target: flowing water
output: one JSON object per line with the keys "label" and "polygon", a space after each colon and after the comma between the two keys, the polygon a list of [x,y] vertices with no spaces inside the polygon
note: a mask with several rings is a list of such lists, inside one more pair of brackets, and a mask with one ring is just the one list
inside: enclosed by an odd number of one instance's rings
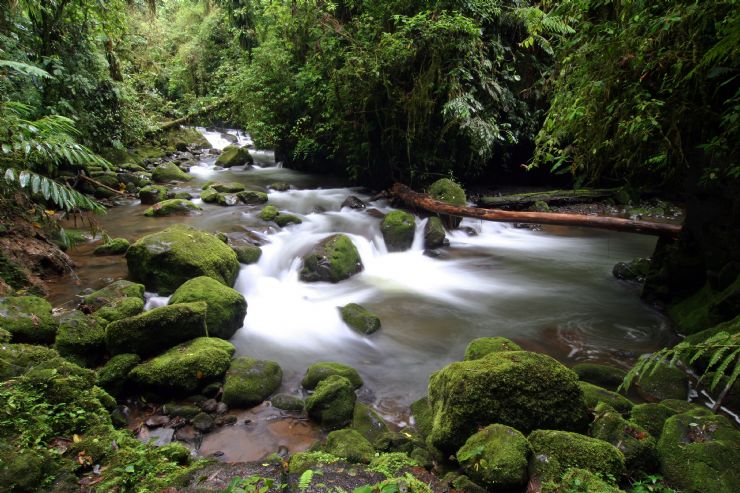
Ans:
{"label": "flowing water", "polygon": [[[280,229],[258,219],[259,206],[222,207],[203,203],[204,214],[188,217],[144,218],[145,206],[134,200],[112,209],[99,221],[111,236],[132,240],[175,223],[187,223],[204,230],[225,232],[235,241],[248,235],[264,244],[259,263],[242,267],[234,288],[245,294],[249,307],[244,326],[232,339],[238,354],[278,361],[285,373],[284,391],[299,393],[301,375],[312,362],[329,360],[347,363],[357,368],[366,383],[360,397],[397,424],[407,420],[407,405],[425,394],[429,374],[448,363],[462,358],[467,343],[475,337],[506,336],[528,349],[545,352],[569,364],[587,359],[626,366],[640,354],[662,347],[674,337],[664,317],[639,299],[639,287],[614,279],[610,272],[615,262],[652,254],[654,237],[570,227],[548,227],[538,231],[503,224],[466,220],[462,224],[478,232],[474,237],[460,230],[449,234],[450,245],[436,259],[423,253],[421,234],[425,220],[417,217],[417,236],[411,251],[388,254],[380,232],[380,220],[367,212],[340,207],[350,193],[368,201],[368,195],[330,178],[313,176],[276,166],[271,152],[253,151],[258,167],[223,170],[214,168],[215,157],[206,157],[190,170],[196,179],[180,188],[197,194],[205,180],[238,181],[257,191],[274,182],[288,182],[294,188],[286,192],[269,191],[269,203],[300,216],[304,223]],[[364,272],[338,284],[299,282],[300,260],[318,241],[337,231],[349,235],[361,254]],[[91,257],[92,243],[71,252],[78,265],[79,284],[61,283],[53,292],[56,303],[67,301],[85,287],[97,288],[127,273],[122,257]],[[382,330],[368,337],[357,334],[344,325],[336,308],[351,302],[360,303],[381,317]],[[222,148],[230,142],[216,132],[203,131],[214,147]],[[376,201],[369,205],[385,213],[392,209],[386,202]],[[149,307],[166,303],[166,299],[149,294]],[[247,135],[234,133],[240,145],[252,144]]]}

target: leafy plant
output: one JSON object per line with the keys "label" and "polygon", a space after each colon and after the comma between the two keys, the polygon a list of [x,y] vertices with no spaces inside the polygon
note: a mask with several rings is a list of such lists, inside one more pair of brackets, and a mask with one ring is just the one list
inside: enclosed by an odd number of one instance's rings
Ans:
{"label": "leafy plant", "polygon": [[265,478],[254,475],[247,478],[234,478],[226,489],[220,493],[265,493],[275,486],[276,484],[274,480],[269,478]]}
{"label": "leafy plant", "polygon": [[630,489],[630,493],[677,493],[673,489],[665,485],[661,476],[657,475],[648,475],[643,478],[633,482]]}

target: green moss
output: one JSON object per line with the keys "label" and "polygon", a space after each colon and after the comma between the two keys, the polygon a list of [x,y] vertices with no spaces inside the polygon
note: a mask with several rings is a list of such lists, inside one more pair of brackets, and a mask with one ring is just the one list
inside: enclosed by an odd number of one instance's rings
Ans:
{"label": "green moss", "polygon": [[96,255],[119,255],[124,254],[130,245],[129,241],[124,238],[115,238],[103,244],[96,247],[93,252]]}
{"label": "green moss", "polygon": [[164,158],[167,154],[165,150],[158,146],[147,144],[132,149],[132,152],[135,157],[137,162],[141,162],[147,160],[154,160]]}
{"label": "green moss", "polygon": [[303,267],[300,274],[301,280],[307,282],[329,282],[336,283],[348,278],[362,271],[363,267],[359,253],[349,237],[341,234],[337,234],[329,237],[320,242],[310,253],[303,257]]}
{"label": "green moss", "polygon": [[262,220],[267,221],[273,221],[280,213],[278,209],[275,206],[269,205],[263,208],[260,212],[259,216]]}
{"label": "green moss", "polygon": [[429,400],[433,415],[432,432],[428,438],[433,446],[447,453],[454,453],[479,427],[498,422],[525,432],[540,428],[548,428],[577,430],[584,429],[588,421],[587,410],[576,374],[549,356],[525,351],[494,352],[480,359],[453,363],[431,375],[429,385]]}
{"label": "green moss", "polygon": [[0,327],[12,334],[13,342],[46,343],[53,343],[59,325],[52,316],[52,307],[45,299],[34,296],[0,298]]}
{"label": "green moss", "polygon": [[237,246],[232,246],[232,248],[236,254],[237,258],[240,263],[248,265],[253,264],[258,262],[262,255],[262,251],[260,247],[253,245],[239,245]]}
{"label": "green moss", "polygon": [[578,374],[580,380],[602,387],[609,390],[616,390],[621,384],[626,374],[624,370],[614,367],[606,365],[590,363],[581,363],[573,366],[572,370]]}
{"label": "green moss", "polygon": [[737,466],[740,462],[740,433],[724,416],[714,415],[698,415],[692,412],[671,416],[665,423],[663,432],[658,442],[657,449],[660,462],[661,472],[667,481],[677,489],[685,493],[732,493],[737,491],[740,480],[740,470]]}
{"label": "green moss", "polygon": [[249,165],[253,164],[254,160],[247,148],[231,145],[224,148],[221,154],[216,161],[214,165],[227,168],[244,165]]}
{"label": "green moss", "polygon": [[388,431],[381,434],[374,440],[373,445],[378,451],[385,452],[399,452],[410,453],[418,446],[423,446],[425,444],[412,434],[407,431],[401,432],[394,432]]}
{"label": "green moss", "polygon": [[278,226],[283,227],[287,226],[291,224],[300,224],[303,222],[301,218],[295,215],[291,214],[284,213],[280,213],[277,217],[274,218],[274,221]]}
{"label": "green moss", "polygon": [[277,394],[270,399],[272,406],[275,408],[287,411],[292,411],[301,412],[305,409],[305,405],[304,401],[300,397],[286,394]]}
{"label": "green moss", "polygon": [[660,364],[655,371],[642,374],[637,382],[637,388],[640,395],[647,399],[657,400],[661,401],[667,399],[676,399],[685,401],[688,399],[689,389],[688,376],[682,371],[675,367]]}
{"label": "green moss", "polygon": [[592,472],[584,469],[574,468],[569,468],[563,475],[561,480],[556,482],[551,481],[542,485],[541,493],[625,493],[615,485],[611,484]]}
{"label": "green moss", "polygon": [[219,197],[220,193],[212,188],[208,188],[201,192],[200,196],[201,200],[205,203],[214,203],[218,202]]}
{"label": "green moss", "polygon": [[192,179],[192,176],[182,170],[173,162],[168,162],[157,166],[152,173],[152,179],[158,183],[165,183],[173,181],[188,181]]}
{"label": "green moss", "polygon": [[139,197],[142,204],[146,205],[150,205],[158,203],[166,199],[169,191],[167,187],[159,185],[150,185],[142,188],[139,192]]}
{"label": "green moss", "polygon": [[494,424],[488,426],[470,437],[457,453],[457,460],[464,472],[476,482],[494,489],[509,489],[520,488],[526,483],[528,459],[530,452],[529,442],[519,431],[504,425]]}
{"label": "green moss", "polygon": [[248,205],[253,205],[266,203],[268,200],[268,196],[266,193],[257,191],[243,191],[238,193],[237,192],[237,197],[244,203]]}
{"label": "green moss", "polygon": [[59,466],[59,460],[48,452],[30,449],[25,449],[18,451],[12,450],[0,451],[0,480],[5,492],[35,492],[44,490],[50,481],[54,479],[54,472]]}
{"label": "green moss", "polygon": [[171,402],[166,404],[163,407],[163,412],[167,415],[171,417],[181,417],[187,419],[191,419],[202,412],[200,408],[194,405],[188,404],[183,404]]}
{"label": "green moss", "polygon": [[371,444],[366,438],[356,431],[351,429],[344,429],[342,430],[333,431],[328,434],[326,443],[324,447],[325,452],[341,458],[346,459],[348,462],[369,464],[373,457],[375,452]]}
{"label": "green moss", "polygon": [[300,452],[292,455],[289,462],[288,471],[291,474],[301,474],[307,470],[338,462],[340,458],[324,452],[312,451],[314,452]]}
{"label": "green moss", "polygon": [[0,278],[12,288],[18,290],[28,287],[30,282],[27,276],[20,267],[1,252],[0,253]]}
{"label": "green moss", "polygon": [[65,314],[60,318],[58,331],[55,340],[55,347],[59,354],[83,366],[94,366],[102,357],[105,346],[105,327],[108,323],[94,316],[89,316],[79,311],[75,310]]}
{"label": "green moss", "polygon": [[152,355],[169,348],[178,343],[198,337],[207,335],[205,322],[206,318],[207,304],[203,302],[192,302],[156,308],[135,316],[110,323],[107,327],[105,339],[107,348],[112,354],[133,353],[143,356]]}
{"label": "green moss", "polygon": [[318,362],[311,365],[308,369],[301,383],[303,387],[309,390],[313,390],[321,381],[326,379],[333,375],[339,375],[345,377],[350,381],[354,388],[358,388],[362,386],[363,382],[357,370],[345,364],[333,362]]}
{"label": "green moss", "polygon": [[117,405],[115,398],[111,396],[108,392],[99,386],[95,386],[92,390],[92,393],[96,399],[98,399],[108,412],[112,412]]}
{"label": "green moss", "polygon": [[381,454],[371,460],[367,470],[380,473],[384,475],[388,478],[392,478],[396,477],[405,470],[421,466],[418,462],[405,453],[399,452]]}
{"label": "green moss", "polygon": [[216,201],[219,205],[224,206],[234,206],[238,204],[239,200],[236,194],[218,193],[216,197]]}
{"label": "green moss", "polygon": [[619,478],[625,470],[624,455],[610,443],[575,433],[552,430],[536,430],[529,435],[528,439],[534,455],[545,456],[551,465],[543,480],[557,480],[568,468],[580,468],[599,474]]}
{"label": "green moss", "polygon": [[230,407],[248,408],[260,404],[278,389],[282,381],[282,371],[278,364],[271,361],[259,360],[247,357],[239,357],[232,361],[227,373],[223,391],[222,401]]}
{"label": "green moss", "polygon": [[218,192],[225,193],[236,193],[241,192],[245,190],[245,185],[241,183],[235,182],[224,183],[216,182],[208,184],[210,185],[206,188],[212,188]]}
{"label": "green moss", "polygon": [[314,393],[306,401],[306,408],[308,415],[330,430],[340,428],[351,421],[353,414],[356,397],[352,383],[345,377],[338,375],[332,375],[318,383]]}
{"label": "green moss", "polygon": [[59,358],[57,351],[41,346],[22,344],[4,344],[0,346],[0,380],[4,380],[21,375],[31,368],[44,362]]}
{"label": "green moss", "polygon": [[465,353],[464,360],[474,360],[479,359],[493,352],[508,351],[521,351],[522,349],[519,345],[508,339],[503,337],[486,337],[475,339],[468,344]]}
{"label": "green moss", "polygon": [[422,437],[426,438],[431,433],[433,416],[432,410],[427,397],[426,396],[411,404],[410,408],[415,422],[415,427]]}
{"label": "green moss", "polygon": [[391,212],[386,215],[381,224],[381,231],[387,248],[389,252],[395,252],[407,250],[412,246],[415,233],[415,219],[412,214],[402,211],[396,211]]}
{"label": "green moss", "polygon": [[221,339],[215,338],[200,337],[174,347],[166,352],[139,365],[130,372],[129,376],[133,383],[149,390],[182,396],[191,394],[205,385],[222,377],[229,368],[230,361],[235,349],[233,345]]}
{"label": "green moss", "polygon": [[372,409],[366,405],[356,401],[351,424],[351,428],[363,435],[368,441],[372,443],[382,434],[388,431],[388,427],[382,417]]}
{"label": "green moss", "polygon": [[466,205],[466,195],[464,190],[460,185],[449,179],[443,178],[435,182],[429,187],[427,191],[430,196],[435,199],[452,205],[461,206]]}
{"label": "green moss", "polygon": [[8,343],[11,342],[12,338],[12,334],[6,330],[0,328],[0,344],[4,343]]}
{"label": "green moss", "polygon": [[190,127],[178,127],[178,128],[168,131],[164,137],[167,147],[176,149],[180,151],[185,151],[191,145],[197,148],[204,149],[202,148],[210,149],[212,146],[208,141],[197,129]]}
{"label": "green moss", "polygon": [[587,404],[590,409],[595,409],[600,402],[604,402],[623,414],[628,414],[633,405],[631,401],[619,394],[586,382],[579,382],[579,385],[583,392]]}
{"label": "green moss", "polygon": [[410,493],[433,493],[429,486],[409,473],[402,477],[387,479],[373,486],[373,491],[400,491]]}
{"label": "green moss", "polygon": [[210,277],[202,276],[189,280],[183,284],[174,292],[169,301],[169,305],[199,301],[203,301],[207,303],[206,322],[209,336],[230,339],[238,329],[242,327],[247,311],[247,303],[243,295],[237,291],[220,283]]}
{"label": "green moss", "polygon": [[143,301],[145,289],[144,285],[135,283],[125,280],[118,280],[101,289],[90,294],[84,297],[83,303],[91,309],[95,311],[111,305],[111,303],[121,298],[137,298]]}
{"label": "green moss", "polygon": [[643,428],[654,437],[658,437],[661,435],[665,421],[677,412],[659,403],[648,403],[633,406],[630,413],[630,420]]}
{"label": "green moss", "polygon": [[602,402],[596,409],[595,419],[590,428],[590,433],[593,437],[610,443],[624,454],[626,467],[630,473],[640,472],[647,473],[654,472],[657,468],[657,459],[655,451],[656,442],[652,435],[645,429],[638,425],[623,418],[618,411]]}
{"label": "green moss", "polygon": [[440,217],[433,216],[428,218],[424,228],[424,249],[434,249],[442,247],[445,243],[446,233]]}
{"label": "green moss", "polygon": [[361,334],[368,335],[373,333],[380,329],[381,323],[378,316],[356,303],[352,303],[340,308],[341,315],[344,322],[353,329]]}
{"label": "green moss", "polygon": [[239,272],[239,265],[235,252],[215,236],[186,226],[176,225],[157,233],[145,236],[133,244],[126,253],[127,264],[132,277],[143,282],[150,289],[161,294],[170,294],[188,279],[202,275],[211,277],[227,286],[232,286]]}
{"label": "green moss", "polygon": [[98,384],[107,391],[115,395],[121,394],[128,381],[128,376],[132,369],[138,365],[141,361],[140,355],[135,354],[119,354],[111,358],[104,366],[97,370]]}
{"label": "green moss", "polygon": [[144,215],[148,217],[163,217],[175,215],[188,215],[203,209],[189,200],[179,199],[168,199],[154,205],[145,211]]}
{"label": "green moss", "polygon": [[145,304],[142,299],[129,297],[130,298],[121,298],[111,301],[109,305],[101,308],[95,312],[96,316],[110,322],[134,316],[143,312]]}

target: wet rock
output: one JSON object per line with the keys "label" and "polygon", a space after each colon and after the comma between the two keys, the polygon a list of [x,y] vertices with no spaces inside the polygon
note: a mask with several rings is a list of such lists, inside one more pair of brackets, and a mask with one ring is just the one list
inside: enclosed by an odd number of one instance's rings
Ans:
{"label": "wet rock", "polygon": [[341,430],[333,431],[328,434],[326,443],[323,448],[328,453],[354,463],[370,463],[374,455],[375,451],[369,441],[362,435],[356,431],[351,429],[345,429]]}
{"label": "wet rock", "polygon": [[531,452],[529,444],[525,436],[518,431],[505,425],[493,424],[471,436],[457,453],[457,459],[464,472],[477,483],[488,487],[492,490],[510,490],[521,489],[527,481],[528,458]]}
{"label": "wet rock", "polygon": [[392,211],[386,215],[381,224],[381,231],[387,248],[389,252],[395,252],[408,250],[412,246],[415,233],[415,219],[412,214],[402,211]]}
{"label": "wet rock", "polygon": [[469,343],[466,349],[464,359],[466,361],[479,359],[493,352],[510,351],[521,351],[522,349],[519,345],[508,339],[503,337],[485,337],[475,339]]}
{"label": "wet rock", "polygon": [[215,413],[219,403],[214,399],[208,399],[201,404],[201,409],[206,413]]}
{"label": "wet rock", "polygon": [[352,383],[344,377],[337,375],[332,375],[319,383],[314,392],[306,401],[306,409],[310,417],[314,419],[328,429],[338,429],[349,423],[352,418],[356,397]]}
{"label": "wet rock", "polygon": [[280,213],[277,217],[275,217],[274,221],[278,226],[283,227],[293,224],[300,224],[303,222],[301,218],[293,214],[284,213]]}
{"label": "wet rock", "polygon": [[273,221],[280,213],[278,209],[274,206],[268,205],[261,210],[259,216],[262,220],[267,221]]}
{"label": "wet rock", "polygon": [[628,415],[633,405],[631,401],[619,394],[586,382],[579,382],[580,387],[584,393],[584,397],[589,409],[595,409],[600,402],[605,403],[624,415]]}
{"label": "wet rock", "polygon": [[375,208],[365,209],[365,213],[372,217],[374,217],[382,220],[383,219],[385,218],[385,214],[379,210]]}
{"label": "wet rock", "polygon": [[380,436],[388,431],[387,425],[381,416],[371,408],[364,404],[356,402],[353,413],[351,428],[359,433],[373,444]]}
{"label": "wet rock", "polygon": [[218,202],[219,194],[215,189],[211,188],[207,188],[201,192],[200,196],[201,200],[205,203],[214,203]]}
{"label": "wet rock", "polygon": [[154,428],[166,426],[170,421],[170,416],[158,415],[157,416],[153,416],[149,418],[145,421],[146,426],[150,428]]}
{"label": "wet rock", "polygon": [[629,472],[633,474],[638,472],[649,473],[655,470],[657,466],[657,459],[655,450],[656,442],[649,432],[637,424],[624,419],[619,412],[607,404],[601,403],[596,407],[595,419],[590,428],[590,436],[612,444],[624,454],[626,466]]}
{"label": "wet rock", "polygon": [[222,415],[228,412],[229,408],[227,404],[223,402],[218,402],[215,409],[215,413],[218,415]]}
{"label": "wet rock", "polygon": [[144,212],[144,215],[148,217],[164,217],[176,215],[190,215],[198,212],[202,210],[201,207],[188,200],[182,199],[168,199],[153,205]]}
{"label": "wet rock", "polygon": [[280,191],[281,192],[290,190],[291,187],[290,184],[283,182],[276,182],[269,185],[268,184],[268,188],[276,191]]}
{"label": "wet rock", "polygon": [[278,409],[287,411],[291,411],[302,412],[305,406],[303,399],[299,397],[286,394],[277,394],[271,398],[271,402],[272,406]]}
{"label": "wet rock", "polygon": [[581,380],[611,390],[616,390],[621,384],[626,374],[625,370],[607,365],[588,363],[581,363],[573,366],[572,370],[576,372]]}
{"label": "wet rock", "polygon": [[130,415],[130,410],[127,406],[123,405],[119,405],[110,413],[111,421],[114,426],[119,428],[123,428],[127,426]]}
{"label": "wet rock", "polygon": [[333,362],[318,362],[311,365],[308,369],[301,383],[303,387],[309,390],[313,390],[322,381],[333,375],[339,375],[349,380],[355,390],[362,386],[363,382],[357,370],[345,364]]}
{"label": "wet rock", "polygon": [[236,245],[232,247],[237,256],[238,261],[243,264],[248,265],[253,264],[258,262],[262,254],[261,248],[255,245],[246,244],[248,245]]}
{"label": "wet rock", "polygon": [[339,309],[343,320],[349,327],[362,334],[367,335],[372,334],[381,328],[381,322],[378,316],[361,306],[355,303],[351,303]]}
{"label": "wet rock", "polygon": [[347,207],[353,209],[365,209],[367,206],[367,204],[356,196],[350,195],[345,199],[341,205],[341,208]]}
{"label": "wet rock", "polygon": [[13,342],[21,342],[47,344],[53,343],[58,329],[58,324],[52,316],[52,307],[45,299],[34,296],[20,296],[0,298],[0,326],[11,334]]}
{"label": "wet rock", "polygon": [[644,258],[637,258],[629,262],[621,262],[616,264],[613,269],[613,274],[617,279],[640,282],[644,281],[650,270],[650,259]]}
{"label": "wet rock", "polygon": [[203,388],[202,393],[204,397],[211,398],[215,398],[221,393],[222,389],[222,382],[215,382],[210,384]]}
{"label": "wet rock", "polygon": [[175,181],[188,181],[192,179],[192,176],[182,170],[173,162],[169,162],[157,166],[152,173],[152,179],[158,183],[165,183]]}
{"label": "wet rock", "polygon": [[190,280],[181,285],[173,294],[169,301],[170,305],[200,301],[207,303],[207,310],[205,320],[209,336],[230,339],[243,324],[247,311],[247,303],[243,295],[237,291],[207,276],[201,276]]}
{"label": "wet rock", "polygon": [[467,235],[467,236],[472,237],[478,236],[479,233],[474,228],[467,226],[459,228],[459,230]]}
{"label": "wet rock", "polygon": [[[428,188],[427,192],[433,199],[441,201],[454,206],[465,206],[467,202],[465,191],[460,185],[449,179],[443,178],[435,182]],[[447,229],[452,229],[457,228],[460,224],[463,218],[445,215],[441,215],[440,218]]]}
{"label": "wet rock", "polygon": [[140,441],[151,444],[157,447],[162,447],[172,442],[175,430],[171,428],[158,428],[152,429],[142,428],[138,437]]}
{"label": "wet rock", "polygon": [[236,166],[249,165],[253,164],[254,160],[247,148],[230,145],[223,149],[221,154],[218,158],[215,163],[216,166],[220,166],[224,168],[230,168]]}
{"label": "wet rock", "polygon": [[357,249],[349,238],[341,233],[329,237],[320,242],[312,251],[303,258],[303,267],[300,274],[301,280],[305,282],[330,282],[335,283],[348,278],[362,271],[363,266]]}
{"label": "wet rock", "polygon": [[114,238],[99,246],[94,249],[93,253],[100,256],[111,255],[120,255],[124,254],[130,245],[129,241],[124,238]]}
{"label": "wet rock", "polygon": [[222,206],[236,206],[239,202],[239,197],[235,194],[217,193],[217,203]]}
{"label": "wet rock", "polygon": [[118,395],[122,393],[128,381],[128,376],[131,370],[141,362],[141,358],[139,355],[127,353],[129,354],[120,354],[112,357],[104,366],[97,370],[98,384],[104,389],[114,395]]}
{"label": "wet rock", "polygon": [[[172,198],[176,199],[191,200],[193,199],[193,195],[191,193],[184,191],[180,191],[173,194],[172,193]],[[169,199],[169,194],[168,197]]]}
{"label": "wet rock", "polygon": [[144,307],[144,292],[145,288],[143,285],[124,280],[120,280],[114,282],[102,289],[94,292],[84,297],[81,307],[91,311],[97,316],[109,321],[113,321],[133,316],[142,312]]}
{"label": "wet rock", "polygon": [[82,366],[91,367],[96,365],[101,359],[105,346],[105,328],[108,322],[93,316],[86,315],[80,311],[74,310],[63,315],[59,318],[59,328],[56,335],[54,348],[64,357]]}
{"label": "wet rock", "polygon": [[245,185],[241,183],[235,182],[223,183],[217,182],[209,185],[207,188],[212,188],[218,192],[223,193],[236,193],[241,192],[245,190]]}
{"label": "wet rock", "polygon": [[215,425],[213,417],[206,413],[200,413],[192,419],[192,424],[195,429],[203,433],[207,433],[213,429]]}
{"label": "wet rock", "polygon": [[439,248],[445,245],[446,235],[441,219],[435,216],[433,216],[428,218],[427,222],[424,228],[424,249],[434,249]]}
{"label": "wet rock", "polygon": [[241,407],[248,408],[259,404],[265,400],[278,389],[282,381],[282,371],[278,364],[274,362],[244,357],[240,357],[233,360],[227,372],[222,399],[229,407]]}
{"label": "wet rock", "polygon": [[262,204],[268,202],[268,196],[266,193],[257,191],[244,191],[237,193],[239,200],[245,204],[250,205]]}
{"label": "wet rock", "polygon": [[688,400],[689,388],[688,376],[682,371],[677,368],[662,364],[658,366],[655,372],[650,371],[640,376],[637,382],[637,389],[639,394],[647,400],[656,400],[661,401],[667,399],[676,399],[684,401]]}
{"label": "wet rock", "polygon": [[180,417],[190,419],[201,412],[200,408],[194,405],[189,404],[167,403],[163,408],[163,412],[171,416],[176,417]]}
{"label": "wet rock", "polygon": [[433,414],[427,397],[426,396],[411,404],[410,407],[414,421],[414,426],[422,437],[426,438],[432,432],[432,424]]}

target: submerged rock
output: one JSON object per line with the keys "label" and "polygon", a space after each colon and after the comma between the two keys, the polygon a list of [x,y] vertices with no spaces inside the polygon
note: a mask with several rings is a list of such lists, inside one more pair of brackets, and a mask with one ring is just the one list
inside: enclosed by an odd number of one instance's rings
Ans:
{"label": "submerged rock", "polygon": [[381,224],[381,231],[387,248],[389,252],[395,252],[408,250],[412,246],[415,233],[415,219],[412,214],[402,211],[392,211],[386,215]]}
{"label": "submerged rock", "polygon": [[270,399],[272,406],[278,409],[287,411],[291,411],[302,412],[305,407],[304,401],[300,397],[286,394],[277,394]]}
{"label": "submerged rock", "polygon": [[303,258],[303,267],[300,274],[301,280],[307,282],[329,282],[336,283],[362,271],[363,265],[356,247],[346,235],[337,234],[329,237],[320,242],[312,251]]}
{"label": "submerged rock", "polygon": [[279,213],[273,220],[278,226],[283,227],[287,226],[291,224],[300,224],[304,221],[301,218],[293,214],[283,213]]}
{"label": "submerged rock", "polygon": [[192,179],[192,176],[182,170],[173,162],[167,162],[156,167],[152,173],[152,179],[158,183],[165,183],[173,181],[188,181]]}
{"label": "submerged rock", "polygon": [[241,293],[220,283],[212,278],[205,276],[200,276],[184,283],[174,292],[169,301],[170,305],[199,301],[203,301],[207,304],[206,321],[207,332],[209,336],[230,339],[238,329],[243,326],[247,310],[247,302]]}
{"label": "submerged rock", "polygon": [[148,217],[163,217],[175,215],[188,215],[199,212],[203,209],[189,200],[181,199],[168,199],[154,205],[145,211],[144,215]]}
{"label": "submerged rock", "polygon": [[458,462],[466,474],[477,483],[487,486],[493,490],[502,489],[508,490],[521,489],[527,480],[527,471],[530,448],[527,438],[518,431],[505,425],[495,424],[488,426],[470,437],[458,451],[456,455]]}
{"label": "submerged rock", "polygon": [[522,349],[519,345],[508,339],[503,337],[485,337],[472,340],[468,345],[465,352],[464,360],[474,360],[482,358],[487,355],[494,352],[509,351],[521,351]]}
{"label": "submerged rock", "polygon": [[260,404],[279,388],[282,381],[282,371],[278,364],[274,362],[246,357],[239,357],[232,361],[227,373],[223,391],[222,401],[230,407],[248,408]]}
{"label": "submerged rock", "polygon": [[254,160],[246,147],[239,147],[234,145],[230,145],[225,147],[215,163],[216,166],[220,166],[224,168],[228,168],[236,166],[249,165],[253,164]]}
{"label": "submerged rock", "polygon": [[651,262],[649,258],[637,258],[629,262],[618,262],[613,268],[613,274],[617,279],[640,282],[644,281],[650,270]]}
{"label": "submerged rock", "polygon": [[22,342],[44,344],[53,343],[59,326],[52,316],[52,306],[45,299],[34,296],[19,296],[15,297],[0,298],[0,327],[11,334],[13,342]]}
{"label": "submerged rock", "polygon": [[368,406],[359,402],[356,402],[353,413],[351,428],[359,433],[373,444],[382,434],[389,432],[388,427],[384,420],[378,413]]}
{"label": "submerged rock", "polygon": [[308,369],[301,383],[303,387],[309,390],[313,390],[322,381],[333,375],[339,375],[347,378],[355,389],[362,386],[363,382],[357,370],[345,364],[333,362],[318,362],[311,365]]}
{"label": "submerged rock", "polygon": [[344,322],[353,329],[361,334],[368,335],[373,333],[380,329],[381,325],[381,322],[378,316],[356,303],[350,303],[340,309],[341,315]]}
{"label": "submerged rock", "polygon": [[236,194],[218,193],[216,197],[217,199],[217,203],[222,206],[234,206],[239,203],[239,199]]}
{"label": "submerged rock", "polygon": [[319,383],[314,392],[306,401],[306,409],[310,417],[321,423],[325,428],[336,429],[343,427],[351,421],[355,404],[356,397],[352,383],[347,379],[338,375],[332,375]]}

